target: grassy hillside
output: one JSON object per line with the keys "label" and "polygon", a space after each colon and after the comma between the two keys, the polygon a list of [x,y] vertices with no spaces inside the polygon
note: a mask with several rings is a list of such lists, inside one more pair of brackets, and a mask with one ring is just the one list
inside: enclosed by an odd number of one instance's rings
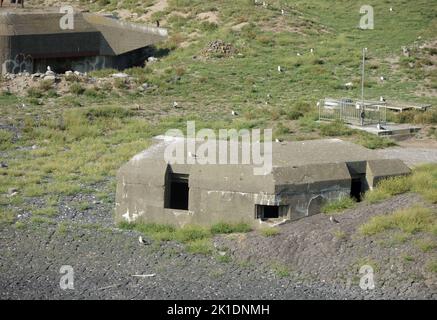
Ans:
{"label": "grassy hillside", "polygon": [[[124,71],[136,77],[136,86],[146,82],[153,88],[142,92],[119,83],[112,87],[95,85],[85,88],[83,83],[73,81],[63,94],[54,86],[43,84],[16,94],[7,93],[8,82],[1,80],[0,154],[8,168],[0,168],[0,209],[4,217],[11,217],[11,213],[32,211],[45,206],[50,209],[60,196],[98,190],[101,197],[112,192],[115,171],[123,162],[150,144],[150,138],[170,128],[184,127],[186,119],[197,120],[197,127],[224,128],[273,127],[275,136],[291,140],[317,138],[321,136],[341,136],[372,148],[390,146],[392,142],[352,131],[341,124],[318,125],[315,102],[322,97],[359,97],[361,49],[368,47],[366,97],[425,102],[437,104],[436,36],[437,24],[437,9],[432,0],[404,1],[371,1],[375,14],[375,30],[358,30],[360,6],[352,0],[324,1],[320,0],[270,1],[267,9],[248,0],[202,0],[134,1],[97,0],[91,3],[87,1],[70,1],[92,11],[114,13],[127,20],[152,23],[159,19],[162,27],[169,28],[169,40],[157,46],[160,61]],[[237,51],[230,57],[215,54],[207,56],[201,54],[210,42],[218,39],[231,44]],[[412,114],[408,119],[420,122],[437,123],[437,111],[431,111],[423,115]],[[55,1],[29,1],[29,5],[37,6],[59,3]],[[112,69],[92,73],[95,78],[111,75]],[[401,46],[411,47],[411,57],[402,56]],[[13,197],[6,195],[13,188],[18,189],[18,195]],[[352,81],[356,87],[347,90],[344,85]],[[173,101],[177,101],[182,108],[171,108]],[[238,111],[239,117],[231,116],[231,110]],[[34,196],[43,199],[35,205]],[[381,75],[388,80],[379,81]],[[285,72],[277,71],[279,65]]]}

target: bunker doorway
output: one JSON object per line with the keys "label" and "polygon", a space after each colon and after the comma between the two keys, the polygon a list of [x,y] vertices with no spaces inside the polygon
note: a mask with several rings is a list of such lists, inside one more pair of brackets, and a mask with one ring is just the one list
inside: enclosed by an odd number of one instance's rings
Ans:
{"label": "bunker doorway", "polygon": [[264,221],[272,219],[277,219],[287,215],[288,207],[288,206],[283,205],[279,206],[271,205],[256,205],[256,218],[261,220]]}
{"label": "bunker doorway", "polygon": [[365,183],[365,175],[358,175],[360,176],[356,176],[352,177],[351,184],[351,190],[350,194],[351,198],[353,198],[358,202],[360,202],[362,200],[362,196],[365,191],[365,187],[364,189]]}
{"label": "bunker doorway", "polygon": [[188,185],[189,178],[188,174],[179,174],[171,173],[166,184],[167,203],[166,208],[173,209],[184,210],[188,210],[189,202],[189,183]]}

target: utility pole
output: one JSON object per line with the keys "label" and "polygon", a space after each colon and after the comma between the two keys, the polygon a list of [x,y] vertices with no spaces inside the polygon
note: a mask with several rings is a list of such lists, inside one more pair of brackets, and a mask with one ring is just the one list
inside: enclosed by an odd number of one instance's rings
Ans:
{"label": "utility pole", "polygon": [[367,50],[367,48],[363,48],[362,53],[362,72],[361,91],[361,108],[360,112],[361,124],[363,127],[364,123],[365,110],[364,103],[364,88],[365,70],[365,54]]}
{"label": "utility pole", "polygon": [[362,104],[364,107],[364,86],[365,68],[365,54],[367,50],[367,48],[363,48],[362,55],[362,75],[361,92],[361,96]]}

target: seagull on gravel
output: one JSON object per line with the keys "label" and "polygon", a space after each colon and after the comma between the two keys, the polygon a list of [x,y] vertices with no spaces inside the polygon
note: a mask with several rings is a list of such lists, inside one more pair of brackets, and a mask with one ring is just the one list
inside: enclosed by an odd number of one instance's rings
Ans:
{"label": "seagull on gravel", "polygon": [[147,242],[143,239],[142,235],[141,237],[140,235],[138,239],[140,244],[147,244]]}
{"label": "seagull on gravel", "polygon": [[337,220],[332,216],[331,215],[329,219],[331,223],[339,223],[339,221]]}

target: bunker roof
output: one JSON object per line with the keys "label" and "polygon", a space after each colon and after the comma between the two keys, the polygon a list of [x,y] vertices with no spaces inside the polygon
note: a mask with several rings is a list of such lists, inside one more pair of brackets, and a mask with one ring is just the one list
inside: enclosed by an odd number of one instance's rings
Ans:
{"label": "bunker roof", "polygon": [[[35,42],[41,41],[41,36],[45,36],[50,37],[52,45],[56,39],[56,35],[75,36],[73,43],[70,47],[65,43],[66,48],[63,51],[69,50],[77,56],[79,50],[84,52],[90,51],[88,47],[100,47],[100,55],[119,55],[134,50],[151,45],[166,38],[167,34],[167,29],[153,27],[134,23],[121,21],[115,18],[102,15],[84,12],[74,12],[74,29],[62,29],[60,25],[60,20],[66,14],[54,9],[50,9],[46,11],[36,10],[13,10],[7,9],[0,12],[0,37],[12,38],[20,36],[25,36],[30,39],[36,35]],[[45,44],[38,43],[34,43],[26,48],[20,48],[21,52],[31,55],[34,51],[41,55],[45,52],[49,55],[52,54],[53,45],[40,48]],[[82,45],[77,46],[77,36],[82,37]],[[94,33],[97,36],[87,37],[86,36]],[[64,56],[68,53],[64,52]]]}
{"label": "bunker roof", "polygon": [[[369,174],[375,174],[383,176],[408,174],[411,170],[399,160],[382,159],[373,151],[357,145],[337,139],[333,139],[287,142],[272,142],[272,168],[264,174],[254,174],[254,168],[260,168],[263,164],[241,164],[241,156],[242,144],[238,144],[240,164],[221,164],[216,160],[218,164],[200,164],[196,161],[200,154],[195,154],[196,159],[193,164],[189,164],[188,154],[187,143],[193,143],[197,153],[204,141],[193,140],[166,136],[158,136],[154,145],[133,157],[130,161],[121,167],[118,173],[124,183],[145,183],[151,186],[161,187],[165,185],[166,177],[169,171],[178,174],[189,174],[190,185],[205,190],[241,192],[246,193],[276,194],[291,184],[295,193],[311,191],[311,188],[329,190],[334,182],[349,181],[354,174],[365,174],[368,167]],[[183,159],[177,158],[177,164],[169,164],[166,160],[165,151],[184,146]],[[219,159],[217,142],[216,159]],[[265,144],[259,142],[262,151]],[[227,143],[228,157],[230,144]]]}

